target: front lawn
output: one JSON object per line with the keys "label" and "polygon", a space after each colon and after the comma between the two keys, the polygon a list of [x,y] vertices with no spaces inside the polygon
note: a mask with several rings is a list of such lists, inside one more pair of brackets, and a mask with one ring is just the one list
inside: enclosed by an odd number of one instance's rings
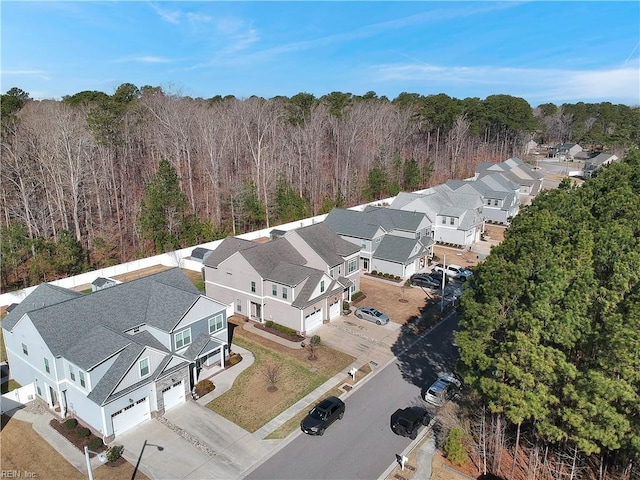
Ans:
{"label": "front lawn", "polygon": [[[317,348],[317,360],[308,360],[309,353],[302,349],[291,349],[237,327],[233,338],[235,344],[252,352],[255,358],[254,364],[239,375],[231,389],[209,403],[207,407],[250,432],[254,432],[340,371],[356,360],[351,356],[325,346]],[[279,378],[275,385],[278,390],[268,391],[270,384],[266,375],[267,366],[279,365]]]}

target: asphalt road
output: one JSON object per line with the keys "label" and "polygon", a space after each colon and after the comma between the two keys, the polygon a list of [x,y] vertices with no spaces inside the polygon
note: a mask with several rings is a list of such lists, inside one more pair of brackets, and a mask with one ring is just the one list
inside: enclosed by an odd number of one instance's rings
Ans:
{"label": "asphalt road", "polygon": [[[455,361],[457,349],[452,345],[452,333],[458,322],[454,315],[403,353],[397,354],[397,360],[389,364],[347,398],[345,416],[327,429],[324,436],[314,437],[300,433],[286,446],[245,478],[262,480],[273,479],[377,479],[395,459],[395,455],[400,453],[412,442],[409,438],[397,436],[390,430],[390,416],[396,409],[417,405],[425,406],[420,394],[437,378],[439,372],[449,372]],[[398,352],[403,347],[397,345]]]}

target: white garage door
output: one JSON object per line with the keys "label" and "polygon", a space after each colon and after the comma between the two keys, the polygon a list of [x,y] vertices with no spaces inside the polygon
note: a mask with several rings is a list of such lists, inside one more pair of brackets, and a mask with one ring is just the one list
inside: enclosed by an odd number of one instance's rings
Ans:
{"label": "white garage door", "polygon": [[321,309],[314,313],[306,316],[305,319],[305,328],[307,332],[317,327],[322,324],[323,320],[323,310]]}
{"label": "white garage door", "polygon": [[340,300],[337,300],[336,302],[330,305],[330,312],[329,316],[331,320],[332,319],[337,318],[340,314]]}
{"label": "white garage door", "polygon": [[165,412],[172,408],[184,402],[185,400],[185,394],[183,385],[183,381],[179,381],[171,386],[166,388],[162,390],[164,406]]}
{"label": "white garage door", "polygon": [[115,436],[121,434],[127,430],[134,427],[143,421],[150,418],[150,413],[148,397],[146,397],[133,403],[112,415],[112,422]]}
{"label": "white garage door", "polygon": [[416,266],[414,261],[413,263],[406,266],[405,271],[405,277],[407,278],[416,273]]}

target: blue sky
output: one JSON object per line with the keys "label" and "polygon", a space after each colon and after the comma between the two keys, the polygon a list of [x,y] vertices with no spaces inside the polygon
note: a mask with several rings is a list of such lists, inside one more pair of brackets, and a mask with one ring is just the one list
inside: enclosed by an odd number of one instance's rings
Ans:
{"label": "blue sky", "polygon": [[273,97],[308,92],[319,97],[336,90],[361,95],[371,90],[392,100],[402,91],[425,95],[443,93],[459,98],[506,94],[523,97],[533,106],[543,103],[608,102],[640,105],[640,2],[514,2],[383,2],[173,2],[163,1],[39,2],[3,0],[0,4],[1,26],[1,92],[17,86],[37,99],[56,98],[86,90],[99,90],[111,94],[122,82],[163,87],[165,91],[204,98],[220,95]]}

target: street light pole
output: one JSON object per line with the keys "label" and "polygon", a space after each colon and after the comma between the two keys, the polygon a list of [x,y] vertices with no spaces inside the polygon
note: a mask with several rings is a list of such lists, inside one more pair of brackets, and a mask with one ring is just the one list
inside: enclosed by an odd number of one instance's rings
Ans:
{"label": "street light pole", "polygon": [[446,265],[446,258],[447,254],[443,254],[443,261],[442,282],[441,303],[441,313],[443,312],[444,308],[444,293],[445,285]]}

